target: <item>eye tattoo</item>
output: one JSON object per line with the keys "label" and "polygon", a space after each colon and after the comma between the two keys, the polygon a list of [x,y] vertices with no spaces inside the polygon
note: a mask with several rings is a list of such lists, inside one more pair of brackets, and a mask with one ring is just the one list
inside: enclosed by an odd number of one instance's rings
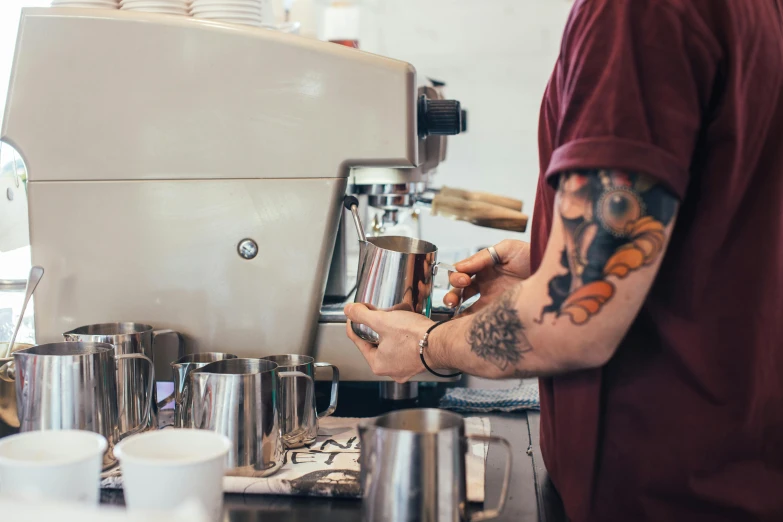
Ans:
{"label": "eye tattoo", "polygon": [[615,287],[610,278],[623,279],[633,272],[653,264],[659,258],[665,243],[665,228],[673,219],[677,206],[677,199],[645,175],[620,171],[590,170],[561,174],[558,192],[558,205],[555,211],[560,213],[565,232],[565,245],[561,257],[561,264],[567,273],[552,278],[547,285],[552,303],[543,307],[539,324],[546,314],[568,317],[574,325],[586,324],[615,295]]}

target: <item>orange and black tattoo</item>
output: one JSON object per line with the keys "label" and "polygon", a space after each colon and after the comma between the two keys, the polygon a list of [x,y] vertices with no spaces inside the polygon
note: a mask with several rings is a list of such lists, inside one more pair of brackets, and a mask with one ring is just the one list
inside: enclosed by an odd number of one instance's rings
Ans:
{"label": "orange and black tattoo", "polygon": [[573,324],[581,325],[588,321],[616,294],[612,278],[623,279],[629,274],[652,264],[659,258],[665,243],[665,228],[671,221],[677,209],[677,199],[645,175],[618,171],[595,170],[565,173],[560,176],[557,208],[565,227],[565,247],[562,252],[561,263],[568,273],[556,276],[549,282],[549,295],[553,302],[543,308],[540,322],[546,314],[554,313],[556,317],[567,316]]}

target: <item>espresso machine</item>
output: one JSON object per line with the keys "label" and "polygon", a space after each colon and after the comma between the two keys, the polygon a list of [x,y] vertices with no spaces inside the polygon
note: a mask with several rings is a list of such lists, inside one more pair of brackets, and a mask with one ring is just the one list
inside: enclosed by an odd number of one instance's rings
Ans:
{"label": "espresso machine", "polygon": [[319,322],[348,180],[354,185],[381,185],[368,168],[394,172],[395,185],[420,183],[429,149],[445,135],[461,133],[464,119],[459,103],[432,97],[417,88],[416,71],[410,64],[340,46],[267,30],[175,16],[92,9],[24,8],[0,138],[17,149],[27,167],[32,262],[48,271],[36,294],[36,336],[39,343],[61,340],[62,333],[84,324],[132,320],[184,333],[188,352],[223,351],[250,358],[282,353],[310,354],[339,366],[343,380],[378,380],[345,335],[344,324]]}
{"label": "espresso machine", "polygon": [[[308,354],[338,366],[343,381],[381,381],[382,394],[404,399],[416,392],[374,375],[345,333],[344,304],[352,300],[359,242],[352,227],[340,227],[345,194],[359,194],[365,212],[381,212],[380,224],[394,224],[399,211],[430,204],[433,212],[490,226],[520,230],[526,225],[520,202],[490,195],[451,198],[455,204],[435,203],[450,199],[431,187],[432,175],[446,155],[446,137],[466,130],[466,115],[457,101],[444,99],[439,84],[419,81],[412,65],[338,45],[252,27],[152,13],[92,9],[30,8],[23,10],[0,139],[16,149],[26,166],[32,263],[47,269],[35,297],[37,343],[60,341],[62,333],[86,324],[129,320],[183,333],[188,353],[219,351],[252,358],[284,353]],[[498,204],[487,214],[482,198]],[[440,380],[428,373],[416,380]]]}

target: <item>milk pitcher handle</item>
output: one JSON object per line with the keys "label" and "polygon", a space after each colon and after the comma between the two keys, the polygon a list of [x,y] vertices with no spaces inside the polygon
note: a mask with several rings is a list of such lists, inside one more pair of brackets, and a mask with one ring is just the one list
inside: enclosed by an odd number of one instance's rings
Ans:
{"label": "milk pitcher handle", "polygon": [[432,270],[433,276],[437,275],[439,271],[444,270],[448,272],[459,272],[453,265],[443,262],[439,262],[433,265]]}
{"label": "milk pitcher handle", "polygon": [[115,361],[123,359],[144,359],[149,365],[149,377],[146,397],[144,414],[142,416],[142,421],[135,427],[120,435],[121,439],[140,432],[146,427],[149,420],[154,396],[153,392],[155,385],[155,378],[154,365],[152,360],[142,354],[133,353],[135,354],[125,354],[115,355]]}
{"label": "milk pitcher handle", "polygon": [[503,438],[495,436],[475,435],[465,435],[466,441],[480,442],[489,444],[494,442],[503,445],[507,454],[504,478],[501,489],[500,498],[496,507],[492,509],[486,509],[473,514],[469,517],[470,522],[477,522],[486,520],[496,518],[503,512],[507,498],[511,472],[512,460],[512,450],[511,446],[507,440]]}
{"label": "milk pitcher handle", "polygon": [[325,368],[327,367],[332,369],[332,380],[330,398],[330,404],[326,410],[317,414],[317,418],[323,418],[332,415],[335,411],[337,406],[339,378],[339,371],[337,367],[329,363],[322,362],[315,363],[315,368]]}
{"label": "milk pitcher handle", "polygon": [[[177,361],[185,355],[185,343],[183,335],[176,331],[169,329],[165,329],[163,330],[156,330],[152,332],[152,355],[154,360],[156,356],[156,341],[159,336],[174,335],[177,337],[178,346],[177,357],[173,360]],[[173,390],[171,394],[157,403],[157,407],[160,409],[174,401],[175,397],[175,393]]]}
{"label": "milk pitcher handle", "polygon": [[13,373],[13,361],[14,361],[13,357],[8,357],[0,359],[0,380],[4,381],[8,383],[15,383],[15,377]]}
{"label": "milk pitcher handle", "polygon": [[305,378],[307,381],[307,386],[305,394],[306,396],[304,411],[311,412],[315,410],[314,403],[313,405],[315,393],[313,378],[303,372],[295,371],[282,371],[277,374],[281,379],[288,378]]}

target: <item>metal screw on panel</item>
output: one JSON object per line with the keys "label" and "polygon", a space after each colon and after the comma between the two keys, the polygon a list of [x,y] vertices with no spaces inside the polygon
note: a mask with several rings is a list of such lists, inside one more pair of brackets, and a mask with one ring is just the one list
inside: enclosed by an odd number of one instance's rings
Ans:
{"label": "metal screw on panel", "polygon": [[259,249],[257,243],[251,239],[247,238],[240,241],[237,248],[239,255],[246,260],[250,260],[256,257],[258,253]]}
{"label": "metal screw on panel", "polygon": [[6,191],[7,198],[9,201],[13,201],[14,197],[14,193],[13,191],[10,187],[8,188],[7,189],[7,193]]}

